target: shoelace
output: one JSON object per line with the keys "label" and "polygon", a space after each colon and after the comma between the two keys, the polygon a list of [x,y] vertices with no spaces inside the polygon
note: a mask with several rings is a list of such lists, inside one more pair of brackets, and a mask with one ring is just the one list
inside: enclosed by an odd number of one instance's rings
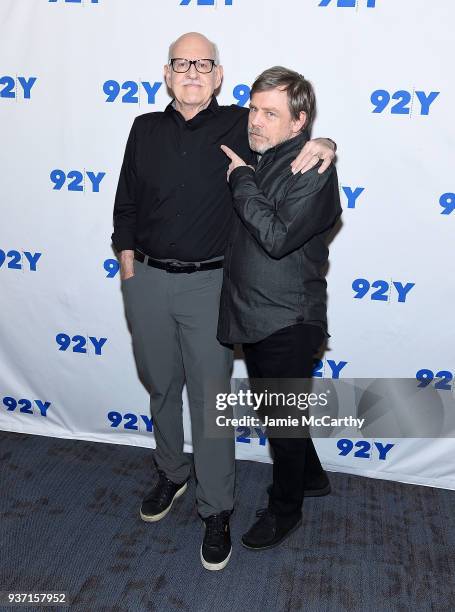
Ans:
{"label": "shoelace", "polygon": [[227,518],[225,515],[219,514],[221,515],[213,515],[205,520],[206,528],[205,540],[208,545],[217,545],[222,543],[226,532]]}
{"label": "shoelace", "polygon": [[159,474],[159,480],[156,486],[156,498],[160,503],[164,503],[175,486],[175,484],[166,477],[161,471]]}

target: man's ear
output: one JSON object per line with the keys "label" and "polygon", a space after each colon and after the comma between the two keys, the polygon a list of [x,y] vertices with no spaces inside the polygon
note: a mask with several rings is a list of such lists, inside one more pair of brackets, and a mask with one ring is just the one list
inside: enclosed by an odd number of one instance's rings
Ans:
{"label": "man's ear", "polygon": [[299,119],[293,121],[293,127],[292,129],[293,133],[298,133],[302,131],[307,121],[307,114],[303,111],[301,111],[300,114]]}
{"label": "man's ear", "polygon": [[168,88],[171,88],[171,75],[170,73],[171,69],[168,63],[164,67],[164,77]]}
{"label": "man's ear", "polygon": [[219,65],[215,67],[215,69],[217,72],[215,82],[215,90],[217,90],[221,85],[223,79],[224,71],[222,66],[220,65]]}

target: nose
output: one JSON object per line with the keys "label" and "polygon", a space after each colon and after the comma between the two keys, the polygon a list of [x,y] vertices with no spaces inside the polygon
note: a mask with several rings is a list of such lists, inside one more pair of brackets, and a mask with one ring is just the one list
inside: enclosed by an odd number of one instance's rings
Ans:
{"label": "nose", "polygon": [[250,123],[251,127],[256,128],[261,128],[263,124],[263,122],[261,116],[260,111],[255,111],[254,113],[250,111]]}
{"label": "nose", "polygon": [[190,68],[187,74],[190,78],[195,79],[193,78],[198,78],[198,73],[196,69],[195,64],[191,64]]}

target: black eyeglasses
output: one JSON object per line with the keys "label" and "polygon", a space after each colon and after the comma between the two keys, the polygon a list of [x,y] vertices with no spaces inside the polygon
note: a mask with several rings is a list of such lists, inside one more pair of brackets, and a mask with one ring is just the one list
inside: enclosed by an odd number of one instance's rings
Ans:
{"label": "black eyeglasses", "polygon": [[192,65],[194,65],[197,71],[200,73],[206,74],[212,72],[213,68],[215,65],[215,60],[211,59],[204,59],[190,60],[182,58],[174,58],[169,61],[173,70],[178,73],[184,73],[189,71]]}

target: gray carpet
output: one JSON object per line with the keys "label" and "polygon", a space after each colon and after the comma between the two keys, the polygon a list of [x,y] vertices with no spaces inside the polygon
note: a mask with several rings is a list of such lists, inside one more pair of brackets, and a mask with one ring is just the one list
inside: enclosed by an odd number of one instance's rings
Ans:
{"label": "gray carpet", "polygon": [[[199,560],[202,527],[194,506],[194,482],[164,520],[153,524],[142,523],[138,515],[141,498],[154,482],[155,473],[149,449],[0,432],[0,590],[69,592],[72,611],[102,612],[169,611],[208,612],[366,611],[455,610],[455,492],[339,474],[330,474],[333,490],[331,496],[304,500],[304,526],[278,548],[261,552],[248,551],[239,544],[240,535],[252,523],[256,508],[265,505],[265,490],[271,478],[271,465],[239,461],[236,509],[231,521],[234,548],[228,568],[219,572],[204,571]],[[61,608],[20,607],[10,610],[65,610]]]}

